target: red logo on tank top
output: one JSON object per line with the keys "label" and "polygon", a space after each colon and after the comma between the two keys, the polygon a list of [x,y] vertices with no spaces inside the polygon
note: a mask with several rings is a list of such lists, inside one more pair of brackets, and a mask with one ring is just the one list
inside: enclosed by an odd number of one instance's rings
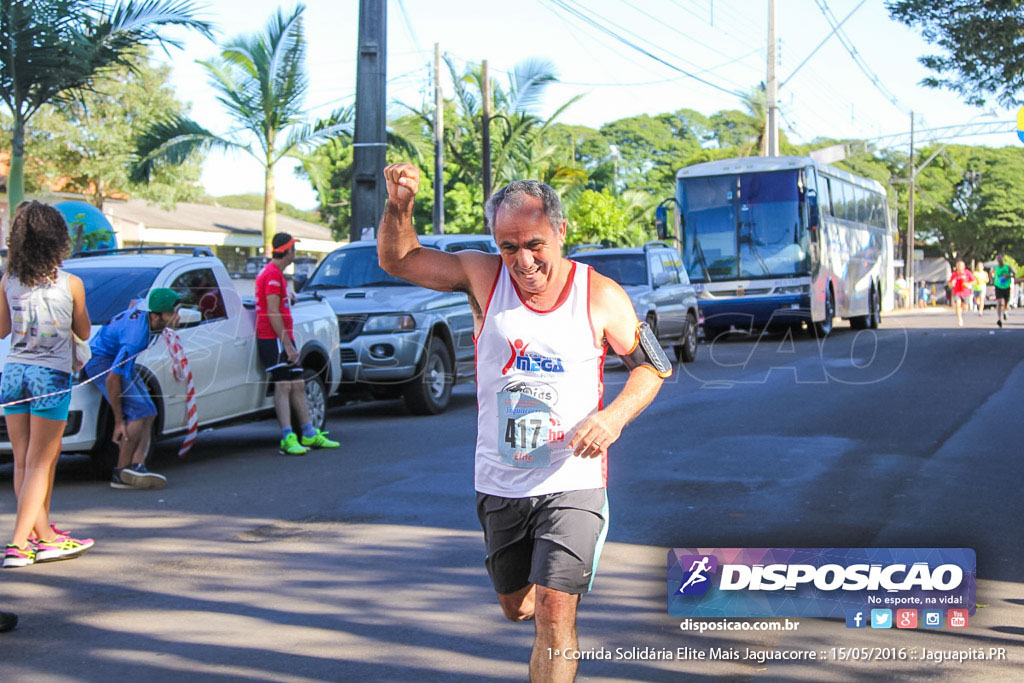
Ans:
{"label": "red logo on tank top", "polygon": [[529,345],[519,338],[514,341],[508,340],[511,352],[510,358],[502,369],[502,375],[507,374],[514,365],[517,370],[536,373],[541,372],[553,373],[564,371],[561,359],[549,357],[534,353],[527,354],[526,350]]}

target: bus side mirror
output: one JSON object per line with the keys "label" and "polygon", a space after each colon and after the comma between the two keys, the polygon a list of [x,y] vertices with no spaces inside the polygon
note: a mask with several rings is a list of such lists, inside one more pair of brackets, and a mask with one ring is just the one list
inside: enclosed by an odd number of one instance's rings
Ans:
{"label": "bus side mirror", "polygon": [[817,230],[820,223],[819,207],[818,204],[816,191],[812,189],[808,189],[806,194],[809,208],[809,230]]}
{"label": "bus side mirror", "polygon": [[667,213],[667,207],[663,206],[658,206],[655,212],[655,229],[658,238],[662,240],[668,239]]}

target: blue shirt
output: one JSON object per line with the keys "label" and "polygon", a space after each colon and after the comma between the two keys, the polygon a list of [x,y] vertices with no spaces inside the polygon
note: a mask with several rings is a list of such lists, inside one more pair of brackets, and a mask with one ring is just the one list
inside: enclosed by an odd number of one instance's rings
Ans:
{"label": "blue shirt", "polygon": [[[133,357],[147,348],[154,336],[150,329],[147,312],[140,308],[141,302],[131,308],[115,316],[93,336],[90,342],[92,356],[85,369],[87,376],[92,377],[115,366],[113,372],[127,379],[132,379],[135,361]],[[132,360],[119,365],[128,358]]]}

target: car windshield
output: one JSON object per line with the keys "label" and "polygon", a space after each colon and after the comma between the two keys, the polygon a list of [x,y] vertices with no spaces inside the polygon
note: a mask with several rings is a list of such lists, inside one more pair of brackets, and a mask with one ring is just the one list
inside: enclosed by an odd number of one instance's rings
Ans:
{"label": "car windshield", "polygon": [[145,267],[78,268],[64,264],[63,269],[82,279],[86,296],[86,303],[91,323],[95,325],[105,325],[115,315],[129,308],[131,301],[146,297],[161,268]]}
{"label": "car windshield", "polygon": [[778,275],[790,275],[808,272],[808,240],[800,218],[798,171],[787,171],[687,178],[680,180],[680,199],[684,229],[683,249],[685,266],[692,280],[726,280],[741,277],[764,277]]}
{"label": "car windshield", "polygon": [[572,256],[573,260],[592,266],[597,272],[613,280],[621,285],[648,285],[644,254],[609,254],[591,253]]}
{"label": "car windshield", "polygon": [[390,275],[379,266],[376,249],[372,247],[343,249],[327,256],[303,290],[338,288],[353,288],[375,286],[410,286],[408,282]]}

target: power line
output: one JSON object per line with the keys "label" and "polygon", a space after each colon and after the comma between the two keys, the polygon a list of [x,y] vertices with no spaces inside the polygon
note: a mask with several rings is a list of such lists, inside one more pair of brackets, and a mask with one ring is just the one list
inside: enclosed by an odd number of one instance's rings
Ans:
{"label": "power line", "polygon": [[831,27],[856,64],[869,80],[889,102],[902,111],[909,113],[910,109],[901,103],[894,93],[885,86],[877,75],[872,71],[849,38],[838,24],[828,5],[826,0],[814,0]]}
{"label": "power line", "polygon": [[659,63],[673,70],[683,74],[716,90],[738,97],[742,97],[743,93],[726,88],[667,61],[598,22],[585,13],[570,6],[563,0],[548,0],[553,4],[576,17],[580,20],[616,40]]}
{"label": "power line", "polygon": [[[731,55],[703,42],[692,36],[676,28],[673,23],[664,21],[664,19],[651,14],[636,5],[630,0],[621,0],[619,1],[631,7],[636,11],[653,20],[668,27],[672,31],[681,36],[715,53],[724,57],[730,58]],[[756,67],[744,63],[743,65],[753,69],[758,70]],[[733,63],[739,60],[734,59],[728,63]]]}

